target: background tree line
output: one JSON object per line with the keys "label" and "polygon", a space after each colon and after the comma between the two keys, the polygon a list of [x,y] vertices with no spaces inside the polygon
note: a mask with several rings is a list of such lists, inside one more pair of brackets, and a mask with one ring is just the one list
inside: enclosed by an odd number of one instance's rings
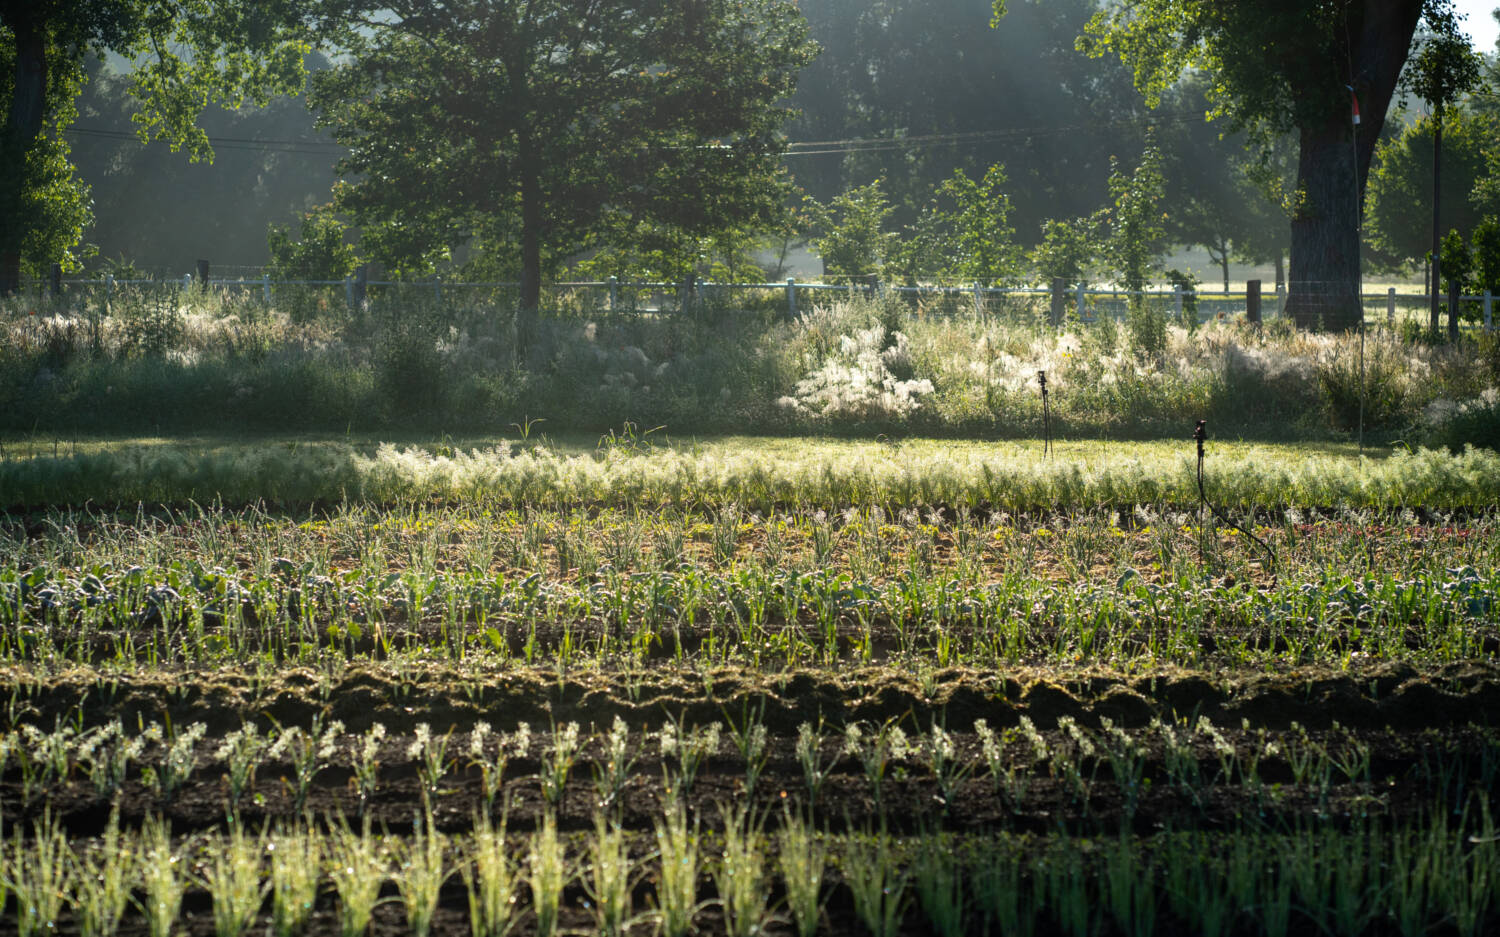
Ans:
{"label": "background tree line", "polygon": [[[1347,122],[1347,98],[1288,106],[1286,91],[1325,77],[1242,57],[1245,38],[1302,24],[1308,49],[1392,27],[1379,46],[1404,61],[1420,23],[1430,32],[1454,28],[1445,0],[1382,0],[1357,24],[1336,0],[1290,10],[1262,0],[1233,15],[1162,0],[1139,5],[1130,18],[1093,0],[914,0],[760,0],[750,5],[711,0],[572,4],[469,0],[432,4],[310,0],[259,5],[253,16],[217,0],[111,0],[103,5],[0,0],[1,75],[27,75],[40,54],[43,95],[10,77],[6,143],[28,168],[6,199],[0,252],[38,272],[54,259],[76,268],[95,245],[98,258],[178,269],[205,250],[226,262],[295,264],[300,223],[322,244],[347,221],[361,257],[413,274],[444,267],[536,283],[563,270],[677,277],[747,272],[758,249],[816,236],[835,270],[853,270],[837,256],[835,228],[856,203],[871,202],[878,255],[904,278],[944,275],[990,280],[1107,263],[1108,219],[1119,203],[1113,181],[1151,159],[1162,177],[1159,244],[1203,246],[1227,280],[1232,259],[1282,265],[1293,236],[1332,184],[1310,184],[1309,154],[1323,153],[1307,128]],[[1392,265],[1413,263],[1396,194],[1399,159],[1420,164],[1417,137],[1382,131],[1398,68],[1383,60],[1357,150],[1371,159],[1369,256]],[[1464,123],[1489,119],[1478,106],[1451,121],[1455,165],[1474,167],[1471,186],[1456,168],[1452,191],[1489,192],[1483,132]],[[214,166],[164,158],[163,145],[217,158]],[[1468,239],[1472,223],[1458,206],[1450,216]],[[310,49],[338,50],[334,63]]]}

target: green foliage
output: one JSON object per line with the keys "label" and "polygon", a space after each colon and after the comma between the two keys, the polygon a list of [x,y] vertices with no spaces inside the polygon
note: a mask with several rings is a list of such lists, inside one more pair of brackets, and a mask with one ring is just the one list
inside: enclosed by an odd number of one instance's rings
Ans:
{"label": "green foliage", "polygon": [[[1365,233],[1370,244],[1381,253],[1402,265],[1420,264],[1432,248],[1432,168],[1435,121],[1430,117],[1422,117],[1392,138],[1378,144],[1367,184]],[[1443,225],[1455,227],[1467,237],[1482,216],[1470,194],[1486,173],[1486,151],[1500,126],[1494,117],[1453,110],[1443,120],[1442,176],[1444,181],[1440,211]]]}
{"label": "green foliage", "polygon": [[878,179],[868,184],[851,189],[834,198],[828,206],[814,205],[812,212],[816,227],[822,231],[812,242],[829,275],[836,277],[866,276],[879,273],[894,245],[894,236],[882,229],[893,210],[882,188],[882,181]]}
{"label": "green foliage", "polygon": [[193,159],[211,159],[212,149],[196,118],[208,103],[264,105],[273,95],[294,92],[300,86],[307,43],[301,39],[297,8],[285,0],[253,4],[208,0],[112,0],[95,4],[25,4],[0,11],[0,98],[9,114],[0,141],[6,165],[25,167],[23,172],[6,172],[0,190],[0,258],[23,254],[37,267],[56,261],[75,266],[74,249],[89,218],[86,189],[74,177],[68,149],[59,135],[77,117],[74,105],[84,81],[83,62],[87,56],[118,53],[132,64],[129,92],[137,104],[133,117],[140,139],[164,139],[173,150],[186,149]]}
{"label": "green foliage", "polygon": [[[1135,169],[1128,175],[1112,162],[1109,187],[1113,205],[1103,218],[1108,232],[1103,243],[1105,256],[1112,272],[1123,288],[1136,293],[1145,290],[1167,250],[1165,219],[1161,206],[1166,191],[1160,152],[1153,146],[1148,146]],[[1132,305],[1145,302],[1139,296],[1132,296]]]}
{"label": "green foliage", "polygon": [[[1473,256],[1475,288],[1480,291],[1487,291],[1496,296],[1500,296],[1500,219],[1493,215],[1486,215],[1476,226],[1471,237]],[[1443,268],[1447,269],[1446,259]]]}
{"label": "green foliage", "polygon": [[360,262],[356,248],[349,243],[347,226],[335,216],[330,206],[324,205],[305,213],[301,220],[299,237],[294,241],[289,228],[273,224],[269,227],[267,237],[271,258],[269,273],[276,279],[336,280],[349,276]]}
{"label": "green foliage", "polygon": [[786,98],[814,51],[795,5],[785,0],[695,4],[611,0],[582,7],[561,1],[491,0],[392,10],[379,3],[354,5],[364,16],[349,17],[348,4],[329,0],[321,9],[325,33],[345,52],[339,66],[313,76],[311,99],[322,123],[350,150],[334,200],[366,229],[367,254],[397,268],[417,268],[464,244],[517,259],[523,308],[537,307],[541,281],[567,258],[601,243],[649,244],[655,237],[677,246],[739,226],[773,228],[783,213],[784,184],[778,172]]}
{"label": "green foliage", "polygon": [[1043,240],[1031,251],[1030,258],[1040,279],[1046,284],[1059,277],[1069,284],[1085,282],[1090,268],[1100,250],[1098,239],[1101,216],[1062,220],[1050,220],[1043,224]]}
{"label": "green foliage", "polygon": [[960,170],[938,187],[939,194],[952,200],[955,207],[945,214],[953,233],[952,273],[966,281],[975,281],[987,286],[1020,281],[1021,250],[1015,242],[1015,231],[1009,223],[1010,201],[1005,189],[1007,177],[1003,166],[997,163],[988,169],[978,183]]}

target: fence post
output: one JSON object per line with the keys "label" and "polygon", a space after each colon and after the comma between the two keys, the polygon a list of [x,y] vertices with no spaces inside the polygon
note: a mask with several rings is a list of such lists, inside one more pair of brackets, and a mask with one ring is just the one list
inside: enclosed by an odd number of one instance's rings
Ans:
{"label": "fence post", "polygon": [[271,282],[269,273],[263,272],[262,279],[262,294],[264,303],[268,306],[272,303]]}
{"label": "fence post", "polygon": [[1262,322],[1261,301],[1261,293],[1262,281],[1258,279],[1247,280],[1246,287],[1246,321],[1258,326]]}
{"label": "fence post", "polygon": [[441,284],[441,279],[440,275],[435,275],[433,281],[435,297],[438,303],[441,303],[443,298]]}
{"label": "fence post", "polygon": [[1487,332],[1493,330],[1492,319],[1492,303],[1493,297],[1489,289],[1486,289],[1483,298],[1483,311],[1484,327]]}
{"label": "fence post", "polygon": [[183,290],[186,291],[191,288],[192,278],[192,274],[184,274],[181,285]]}
{"label": "fence post", "polygon": [[1173,290],[1175,317],[1179,323],[1183,320],[1184,292],[1181,287],[1174,285]]}
{"label": "fence post", "polygon": [[201,291],[207,291],[209,287],[209,261],[205,259],[199,259],[197,262],[197,275]]}
{"label": "fence post", "polygon": [[1051,298],[1049,318],[1049,324],[1053,327],[1061,326],[1064,320],[1065,312],[1064,308],[1066,283],[1062,277],[1054,277],[1051,286]]}
{"label": "fence post", "polygon": [[346,299],[346,305],[352,309],[354,305],[354,289],[353,280],[351,275],[346,275],[344,279],[344,283]]}
{"label": "fence post", "polygon": [[1456,278],[1449,280],[1448,315],[1447,331],[1449,342],[1456,341],[1459,333],[1458,322],[1458,309],[1461,297],[1461,285]]}
{"label": "fence post", "polygon": [[354,281],[354,308],[357,312],[365,306],[369,277],[368,264],[361,264],[356,267]]}
{"label": "fence post", "polygon": [[976,281],[972,287],[974,312],[976,318],[982,319],[984,315],[982,300],[981,285]]}
{"label": "fence post", "polygon": [[1080,322],[1086,321],[1086,291],[1084,282],[1080,281],[1076,287],[1075,309]]}
{"label": "fence post", "polygon": [[1389,287],[1387,294],[1387,325],[1391,327],[1394,323],[1396,307],[1396,287]]}
{"label": "fence post", "polygon": [[794,320],[798,317],[796,286],[796,282],[794,277],[789,277],[786,282],[786,293],[788,314],[788,320]]}
{"label": "fence post", "polygon": [[608,278],[608,309],[611,314],[617,312],[618,292],[618,279],[615,275]]}
{"label": "fence post", "polygon": [[53,298],[60,297],[62,290],[62,269],[60,263],[52,263],[49,273],[49,284],[50,292]]}

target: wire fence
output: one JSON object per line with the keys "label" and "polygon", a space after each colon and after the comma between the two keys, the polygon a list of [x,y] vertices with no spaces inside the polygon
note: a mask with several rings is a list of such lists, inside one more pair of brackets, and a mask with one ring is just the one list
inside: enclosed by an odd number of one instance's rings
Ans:
{"label": "wire fence", "polygon": [[[836,298],[895,296],[906,299],[925,314],[992,316],[1023,309],[1050,319],[1055,324],[1126,318],[1133,306],[1162,310],[1182,322],[1191,316],[1200,322],[1246,316],[1256,321],[1285,315],[1290,295],[1284,287],[1262,293],[1254,280],[1243,291],[1204,293],[1177,288],[1136,291],[1057,283],[1049,287],[943,283],[892,284],[872,277],[842,278],[842,282],[811,281],[743,282],[722,283],[692,278],[681,283],[611,279],[547,283],[544,306],[554,312],[572,310],[585,313],[662,314],[709,308],[780,313],[793,320],[821,302]],[[340,279],[283,279],[256,268],[231,268],[231,275],[210,276],[203,266],[196,275],[75,278],[54,277],[22,281],[23,297],[107,303],[128,291],[216,291],[244,293],[269,305],[304,302],[315,295],[324,305],[340,300],[354,310],[375,299],[429,298],[437,302],[471,301],[513,305],[519,301],[520,283],[509,281],[452,281],[439,277],[420,280],[368,278],[363,272]],[[1426,322],[1430,316],[1431,296],[1388,288],[1383,292],[1366,292],[1359,296],[1365,323],[1394,325],[1404,320]],[[1446,316],[1450,301],[1459,306],[1465,319],[1492,331],[1496,296],[1486,293],[1445,298],[1441,309]],[[1353,299],[1318,290],[1314,284],[1304,291],[1303,306],[1323,300],[1331,307]]]}

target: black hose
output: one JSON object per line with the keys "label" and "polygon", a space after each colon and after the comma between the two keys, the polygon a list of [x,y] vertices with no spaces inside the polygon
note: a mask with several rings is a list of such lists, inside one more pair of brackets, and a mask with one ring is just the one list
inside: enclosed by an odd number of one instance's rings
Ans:
{"label": "black hose", "polygon": [[1274,576],[1278,561],[1275,551],[1262,539],[1236,522],[1225,516],[1219,508],[1207,499],[1203,476],[1205,453],[1204,446],[1206,438],[1206,420],[1198,420],[1193,435],[1196,442],[1197,456],[1197,483],[1200,496],[1200,531],[1202,527],[1202,509],[1206,507],[1221,522],[1238,530],[1258,545],[1269,557],[1271,569]]}
{"label": "black hose", "polygon": [[1052,445],[1050,427],[1050,415],[1049,396],[1047,386],[1046,374],[1044,370],[1038,372],[1038,378],[1043,406],[1044,454],[1049,456],[1052,452]]}

